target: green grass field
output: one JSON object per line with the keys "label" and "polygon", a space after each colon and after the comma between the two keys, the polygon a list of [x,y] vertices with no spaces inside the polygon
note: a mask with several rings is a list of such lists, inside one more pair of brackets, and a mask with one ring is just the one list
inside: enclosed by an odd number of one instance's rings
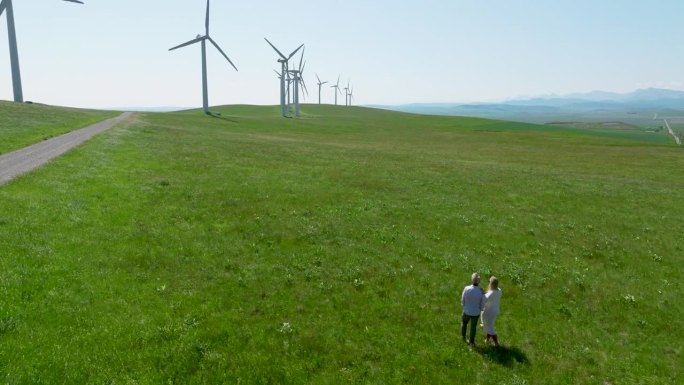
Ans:
{"label": "green grass field", "polygon": [[[650,129],[644,127],[617,121],[615,122],[558,122],[546,123],[547,126],[552,127],[571,128],[580,131],[587,131],[590,136],[602,136],[608,138],[613,138],[630,139],[635,141],[656,144],[675,144],[674,139],[667,134],[665,130],[654,127],[649,127]],[[663,121],[658,121],[661,125]]]}
{"label": "green grass field", "polygon": [[[419,116],[359,108],[305,106],[303,119],[278,119],[278,107],[233,106],[217,109],[223,116],[210,118],[196,111],[141,115],[132,123],[112,129],[43,168],[0,188],[0,382],[9,384],[74,383],[111,384],[609,384],[672,384],[683,378],[682,238],[684,155],[681,148],[638,140],[633,136],[467,118]],[[504,349],[484,347],[480,328],[477,349],[466,347],[459,336],[460,294],[473,271],[500,277],[503,296],[497,328]]]}
{"label": "green grass field", "polygon": [[85,127],[89,125],[119,115],[115,112],[58,107],[36,104],[26,104],[4,101],[0,101],[0,155],[68,132],[72,130]]}

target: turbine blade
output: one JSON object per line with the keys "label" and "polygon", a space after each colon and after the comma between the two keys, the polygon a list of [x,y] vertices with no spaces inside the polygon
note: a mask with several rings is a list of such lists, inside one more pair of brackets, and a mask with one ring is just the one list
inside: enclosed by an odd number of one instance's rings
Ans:
{"label": "turbine blade", "polygon": [[317,74],[316,72],[315,75],[317,79],[319,84],[325,84],[323,83],[322,83],[318,75]]}
{"label": "turbine blade", "polygon": [[226,59],[236,71],[238,71],[237,67],[236,67],[226,54],[211,37],[207,37],[208,39],[216,48]]}
{"label": "turbine blade", "polygon": [[169,49],[169,51],[170,51],[187,46],[201,41],[205,39],[207,37],[203,36],[201,37],[199,37],[187,42],[174,47]]}
{"label": "turbine blade", "polygon": [[[65,1],[74,3],[85,4],[81,1],[77,0],[62,0]],[[0,13],[2,13],[1,10]]]}
{"label": "turbine blade", "polygon": [[2,15],[6,7],[6,3],[2,0],[1,2],[0,0],[0,16]]}
{"label": "turbine blade", "polygon": [[301,45],[287,57],[288,58],[282,57],[286,60],[289,60],[291,58],[303,47],[304,47],[304,44]]}
{"label": "turbine blade", "polygon": [[305,82],[303,78],[300,78],[303,88],[303,91],[304,89],[306,95],[308,96],[308,90],[306,86]]}
{"label": "turbine blade", "polygon": [[338,87],[339,87],[340,75],[338,75],[337,84],[336,82],[337,86]]}
{"label": "turbine blade", "polygon": [[206,30],[206,34],[208,37],[209,33],[209,19],[210,7],[209,0],[207,0],[206,17],[205,24]]}
{"label": "turbine blade", "polygon": [[264,38],[269,45],[274,49],[283,60],[288,60],[271,42],[266,38]]}
{"label": "turbine blade", "polygon": [[300,74],[303,70],[302,64],[303,62],[303,58],[305,50],[306,49],[303,49],[300,57],[299,68]]}

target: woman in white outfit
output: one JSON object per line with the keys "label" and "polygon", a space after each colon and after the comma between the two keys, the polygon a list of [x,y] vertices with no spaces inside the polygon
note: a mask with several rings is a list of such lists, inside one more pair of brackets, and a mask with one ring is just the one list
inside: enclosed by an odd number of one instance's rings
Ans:
{"label": "woman in white outfit", "polygon": [[481,317],[484,329],[486,333],[486,342],[492,339],[495,345],[498,346],[498,339],[495,328],[495,322],[499,312],[499,305],[502,292],[499,288],[499,283],[496,277],[492,276],[489,280],[489,290],[485,295],[486,299],[484,307]]}

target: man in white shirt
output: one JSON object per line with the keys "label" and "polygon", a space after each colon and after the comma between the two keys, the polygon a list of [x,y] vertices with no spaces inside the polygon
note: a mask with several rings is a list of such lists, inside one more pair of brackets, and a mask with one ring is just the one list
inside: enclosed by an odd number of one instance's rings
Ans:
{"label": "man in white shirt", "polygon": [[466,341],[466,331],[469,322],[471,324],[470,328],[469,343],[474,346],[475,342],[476,329],[481,312],[484,308],[485,299],[484,292],[479,286],[480,278],[479,273],[473,273],[471,277],[472,284],[465,287],[462,294],[461,302],[463,309],[461,328],[461,334],[464,341]]}

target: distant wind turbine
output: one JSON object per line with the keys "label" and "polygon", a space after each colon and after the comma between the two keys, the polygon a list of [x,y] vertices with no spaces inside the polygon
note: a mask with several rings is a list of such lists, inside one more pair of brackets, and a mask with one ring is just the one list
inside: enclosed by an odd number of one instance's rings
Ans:
{"label": "distant wind turbine", "polygon": [[289,71],[286,74],[286,91],[287,95],[286,106],[287,111],[289,112],[291,104],[292,96],[293,92],[292,91],[292,86],[293,80],[294,80]]}
{"label": "distant wind turbine", "polygon": [[328,83],[328,81],[321,81],[318,75],[316,74],[315,74],[318,81],[319,92],[318,93],[318,103],[320,106],[321,102],[321,90],[323,85]]}
{"label": "distant wind turbine", "polygon": [[349,93],[349,106],[352,106],[353,94],[353,86],[352,86]]}
{"label": "distant wind turbine", "polygon": [[209,40],[237,72],[237,68],[222,49],[219,46],[209,35],[209,20],[210,13],[209,0],[207,0],[205,27],[205,35],[201,36],[199,35],[194,39],[169,49],[170,51],[200,42],[201,42],[202,68],[203,101],[203,110],[205,114],[209,114],[208,103],[208,83],[207,74],[206,51],[206,41]]}
{"label": "distant wind turbine", "polygon": [[[0,0],[0,16],[6,11],[7,24],[8,30],[8,38],[10,54],[10,59],[14,98],[14,102],[23,102],[23,95],[21,79],[17,44],[13,10],[12,0]],[[65,1],[82,4],[84,3],[82,1],[74,0],[62,0]]]}
{"label": "distant wind turbine", "polygon": [[344,88],[345,92],[345,106],[348,106],[349,104],[349,90],[350,86],[349,85],[349,80],[347,86],[347,87]]}
{"label": "distant wind turbine", "polygon": [[[292,80],[292,79],[289,73],[288,72],[285,80],[286,84],[286,104],[289,110],[290,100],[290,87]],[[276,70],[273,71],[277,74],[277,77],[280,81],[282,78],[282,74]]]}
{"label": "distant wind turbine", "polygon": [[[303,44],[301,45],[288,56],[287,57],[280,52],[267,38],[264,38],[269,45],[273,48],[280,57],[278,61],[281,65],[281,74],[289,74],[288,61],[305,45]],[[287,80],[285,76],[280,76],[280,97],[281,113],[283,117],[287,117],[287,110],[285,101],[286,95],[286,82]],[[289,86],[288,89],[289,92]]]}
{"label": "distant wind turbine", "polygon": [[330,87],[335,89],[335,105],[338,105],[338,100],[337,98],[338,92],[341,96],[342,94],[339,87],[340,76],[338,74],[338,79],[336,84]]}
{"label": "distant wind turbine", "polygon": [[288,71],[294,76],[292,76],[294,84],[294,96],[295,114],[298,118],[300,115],[300,95],[299,91],[302,86],[303,90],[308,93],[306,86],[303,80],[303,74],[306,63],[303,59],[304,54],[304,50],[303,48],[301,55],[298,69]]}

